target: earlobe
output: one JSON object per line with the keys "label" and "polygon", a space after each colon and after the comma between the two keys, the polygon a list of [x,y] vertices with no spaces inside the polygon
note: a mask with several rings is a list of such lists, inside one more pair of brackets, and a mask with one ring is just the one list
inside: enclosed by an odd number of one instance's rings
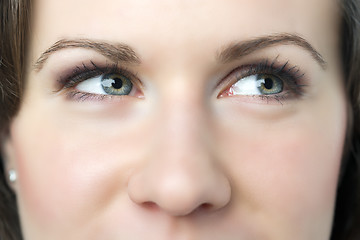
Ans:
{"label": "earlobe", "polygon": [[6,178],[8,184],[13,191],[16,192],[16,186],[17,174],[15,160],[15,156],[13,146],[10,135],[8,133],[6,136],[2,136],[1,147],[1,159],[3,162],[5,178]]}

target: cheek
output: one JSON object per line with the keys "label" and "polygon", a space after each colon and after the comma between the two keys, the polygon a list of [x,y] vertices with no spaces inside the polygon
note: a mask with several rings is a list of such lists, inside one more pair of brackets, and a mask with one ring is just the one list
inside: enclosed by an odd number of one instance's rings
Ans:
{"label": "cheek", "polygon": [[[244,176],[252,183],[245,187],[255,193],[268,193],[269,199],[262,198],[261,203],[263,200],[268,201],[268,205],[277,210],[302,211],[312,204],[321,204],[330,202],[333,198],[336,185],[342,150],[342,145],[341,143],[330,150],[323,135],[314,136],[314,132],[308,133],[296,130],[288,130],[287,132],[276,136],[264,134],[261,141],[264,144],[259,144],[259,140],[252,141],[250,137],[245,145],[254,150],[242,154],[243,158],[238,161],[248,161],[245,163],[241,163],[239,167],[244,168]],[[311,206],[315,208],[320,206]],[[242,182],[250,182],[248,181],[239,181]]]}
{"label": "cheek", "polygon": [[94,216],[104,211],[116,199],[120,202],[126,198],[126,188],[128,175],[133,167],[138,161],[141,151],[134,149],[141,140],[148,141],[135,135],[110,134],[99,127],[91,125],[91,129],[76,122],[70,123],[61,117],[63,123],[59,124],[55,119],[35,116],[45,116],[42,114],[28,114],[26,118],[22,118],[13,125],[12,137],[16,154],[16,162],[19,176],[18,187],[19,203],[25,226],[29,225],[43,233],[45,228],[51,232],[64,231],[80,224],[84,226],[100,216]]}
{"label": "cheek", "polygon": [[[268,112],[259,118],[255,117],[245,109],[241,109],[242,116],[236,112],[231,113],[236,116],[236,122],[231,120],[227,113],[223,115],[229,119],[226,123],[218,132],[219,145],[223,155],[229,172],[232,177],[234,186],[234,198],[243,205],[238,210],[250,212],[249,216],[257,218],[255,222],[262,222],[265,226],[270,227],[269,231],[275,232],[280,230],[307,233],[312,233],[314,237],[319,233],[325,233],[330,231],[339,170],[341,162],[346,125],[346,118],[345,105],[340,100],[341,104],[334,103],[334,108],[330,110],[328,108],[324,111],[308,106],[307,111],[295,109],[284,115],[274,115],[270,119]],[[311,239],[304,236],[298,239]],[[305,228],[299,232],[299,226]]]}

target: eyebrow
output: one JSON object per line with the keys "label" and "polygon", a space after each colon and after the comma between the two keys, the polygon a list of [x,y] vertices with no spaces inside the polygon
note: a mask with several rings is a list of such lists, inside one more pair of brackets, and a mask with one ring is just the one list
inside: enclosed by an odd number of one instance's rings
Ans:
{"label": "eyebrow", "polygon": [[303,38],[298,35],[294,34],[286,33],[279,33],[281,34],[268,35],[241,42],[232,43],[225,47],[222,51],[218,53],[216,57],[218,61],[224,64],[241,58],[254,52],[259,50],[278,45],[293,45],[298,46],[304,49],[310,53],[312,57],[316,60],[323,69],[327,69],[326,68],[327,63],[319,52],[307,41]]}
{"label": "eyebrow", "polygon": [[[327,64],[322,56],[308,41],[296,34],[284,33],[269,35],[255,38],[250,40],[233,43],[230,44],[217,54],[216,59],[223,64],[239,59],[256,51],[278,45],[296,45],[308,51],[311,55],[322,68],[325,69]],[[129,46],[123,43],[111,44],[106,42],[87,39],[61,39],[53,44],[50,48],[43,52],[34,65],[34,71],[40,71],[44,66],[49,57],[56,52],[64,49],[73,48],[81,48],[93,50],[114,61],[140,64],[141,62],[135,51]]]}
{"label": "eyebrow", "polygon": [[110,59],[117,62],[123,62],[139,64],[141,62],[139,57],[138,57],[133,49],[129,46],[125,44],[120,43],[114,44],[106,43],[108,42],[97,41],[89,39],[61,39],[53,44],[53,45],[44,52],[43,52],[34,65],[34,71],[40,71],[44,66],[44,65],[50,56],[56,52],[64,49],[73,48],[82,48],[86,49],[93,50]]}

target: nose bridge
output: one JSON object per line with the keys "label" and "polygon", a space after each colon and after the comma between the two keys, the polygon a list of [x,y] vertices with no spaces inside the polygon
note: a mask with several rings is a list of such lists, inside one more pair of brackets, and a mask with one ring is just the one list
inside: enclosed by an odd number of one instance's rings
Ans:
{"label": "nose bridge", "polygon": [[[190,93],[185,90],[181,91],[178,87],[175,94],[169,94],[165,96],[163,108],[160,121],[164,124],[161,131],[161,142],[165,145],[168,150],[168,154],[190,154],[198,144],[202,145],[206,127],[205,116],[206,115],[200,97]],[[183,151],[175,151],[175,150],[183,149]]]}
{"label": "nose bridge", "polygon": [[216,160],[211,151],[209,143],[205,108],[201,99],[201,94],[197,95],[191,94],[189,90],[180,83],[179,85],[173,84],[174,90],[164,94],[161,106],[160,123],[157,133],[157,143],[154,144],[155,148],[150,158],[145,161],[147,163],[129,180],[129,193],[134,202],[141,204],[146,203],[154,203],[161,209],[172,215],[186,215],[203,206],[210,207],[209,209],[217,209],[226,205],[230,198],[230,186],[226,177],[217,166]]}
{"label": "nose bridge", "polygon": [[[178,207],[182,212],[187,213],[191,211],[194,206],[200,205],[206,194],[210,178],[212,161],[209,150],[205,141],[206,137],[204,135],[206,131],[205,112],[202,106],[201,93],[194,94],[195,90],[186,85],[181,79],[175,79],[173,83],[168,86],[169,90],[163,96],[163,109],[161,116],[163,125],[161,126],[158,149],[158,155],[155,160],[161,165],[152,165],[153,169],[151,172],[157,176],[152,177],[153,183],[157,197],[157,203],[162,206],[168,206],[168,210],[175,211],[169,206],[169,202],[177,203]],[[181,198],[182,203],[178,203]]]}

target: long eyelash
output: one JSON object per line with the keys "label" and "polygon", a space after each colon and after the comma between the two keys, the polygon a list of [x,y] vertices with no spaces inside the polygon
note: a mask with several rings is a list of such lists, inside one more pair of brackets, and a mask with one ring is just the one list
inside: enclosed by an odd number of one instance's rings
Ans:
{"label": "long eyelash", "polygon": [[86,65],[87,64],[83,63],[79,66],[77,66],[73,69],[71,73],[64,77],[61,77],[58,81],[60,88],[56,92],[61,91],[59,90],[71,88],[75,86],[81,82],[94,77],[99,76],[104,74],[115,73],[122,75],[130,79],[131,79],[137,76],[136,75],[131,73],[127,70],[123,68],[119,67],[117,63],[112,64],[108,64],[104,66],[100,66],[96,64],[92,61],[90,61],[90,64]]}
{"label": "long eyelash", "polygon": [[[305,73],[301,72],[297,66],[289,66],[289,61],[287,61],[283,64],[278,65],[278,56],[271,62],[267,59],[262,61],[257,64],[252,64],[241,67],[242,69],[246,69],[236,75],[237,80],[251,75],[258,74],[268,74],[273,75],[280,78],[284,82],[291,92],[297,96],[302,96],[304,93],[304,87],[307,86],[303,84],[299,84],[299,80],[304,78]],[[281,96],[275,95],[271,97],[280,102],[280,100],[287,96]],[[268,95],[264,97],[269,97]]]}

